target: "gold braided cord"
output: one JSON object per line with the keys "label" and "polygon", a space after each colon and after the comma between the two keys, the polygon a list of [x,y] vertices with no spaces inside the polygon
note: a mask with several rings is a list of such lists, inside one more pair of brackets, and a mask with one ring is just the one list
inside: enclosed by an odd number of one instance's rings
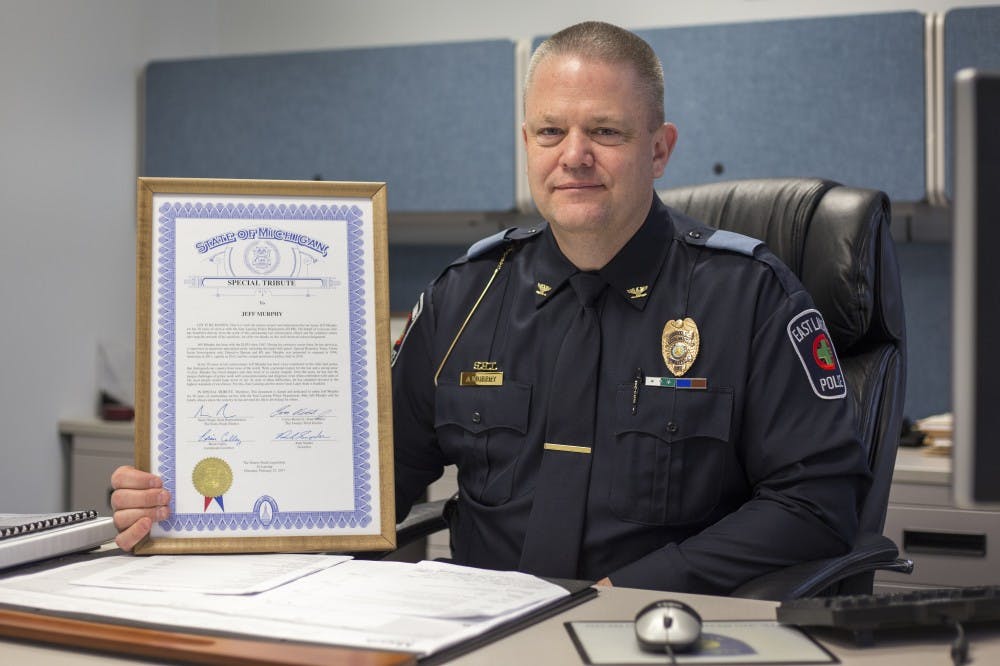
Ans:
{"label": "gold braided cord", "polygon": [[489,280],[462,324],[455,337],[452,341],[445,355],[434,376],[434,385],[437,386],[439,376],[442,371],[444,366],[472,316],[480,304],[504,263],[508,255],[513,250],[513,244],[506,248]]}

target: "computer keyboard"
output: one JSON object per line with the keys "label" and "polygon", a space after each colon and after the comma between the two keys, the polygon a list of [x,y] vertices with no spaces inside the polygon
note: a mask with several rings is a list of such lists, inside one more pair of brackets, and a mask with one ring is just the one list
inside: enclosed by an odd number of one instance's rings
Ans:
{"label": "computer keyboard", "polygon": [[791,600],[782,602],[777,609],[777,620],[783,624],[837,628],[852,631],[860,642],[866,643],[872,641],[872,632],[877,630],[975,623],[1000,620],[1000,586],[979,586],[975,587],[935,589],[873,595],[859,595]]}

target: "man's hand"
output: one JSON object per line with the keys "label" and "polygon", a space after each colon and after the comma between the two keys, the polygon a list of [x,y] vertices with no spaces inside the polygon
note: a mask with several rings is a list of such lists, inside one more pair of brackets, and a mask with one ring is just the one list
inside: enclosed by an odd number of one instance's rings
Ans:
{"label": "man's hand", "polygon": [[596,582],[595,585],[600,586],[607,586],[612,588],[613,584],[608,577],[606,577]]}
{"label": "man's hand", "polygon": [[170,500],[170,493],[162,488],[162,478],[153,474],[136,469],[131,466],[121,466],[112,473],[111,480],[114,491],[111,496],[111,506],[114,510],[114,523],[119,532],[115,542],[122,550],[129,551],[148,534],[154,521],[161,521],[169,516],[168,504]]}

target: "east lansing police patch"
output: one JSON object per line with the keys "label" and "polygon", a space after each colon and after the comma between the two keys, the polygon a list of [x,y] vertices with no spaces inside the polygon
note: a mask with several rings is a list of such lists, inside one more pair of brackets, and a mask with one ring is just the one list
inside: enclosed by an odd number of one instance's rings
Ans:
{"label": "east lansing police patch", "polygon": [[787,329],[789,337],[799,357],[814,392],[822,399],[836,399],[843,398],[847,395],[846,383],[831,339],[824,321],[818,310],[808,309],[795,316],[788,324]]}

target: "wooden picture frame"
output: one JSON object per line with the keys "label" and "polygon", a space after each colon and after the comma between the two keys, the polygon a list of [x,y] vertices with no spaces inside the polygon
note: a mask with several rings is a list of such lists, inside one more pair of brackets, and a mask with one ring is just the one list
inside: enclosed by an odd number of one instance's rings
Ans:
{"label": "wooden picture frame", "polygon": [[153,178],[138,178],[135,466],[160,475],[171,494],[169,518],[154,524],[150,536],[135,547],[137,554],[249,552],[344,552],[395,548],[388,292],[386,191],[384,183]]}

